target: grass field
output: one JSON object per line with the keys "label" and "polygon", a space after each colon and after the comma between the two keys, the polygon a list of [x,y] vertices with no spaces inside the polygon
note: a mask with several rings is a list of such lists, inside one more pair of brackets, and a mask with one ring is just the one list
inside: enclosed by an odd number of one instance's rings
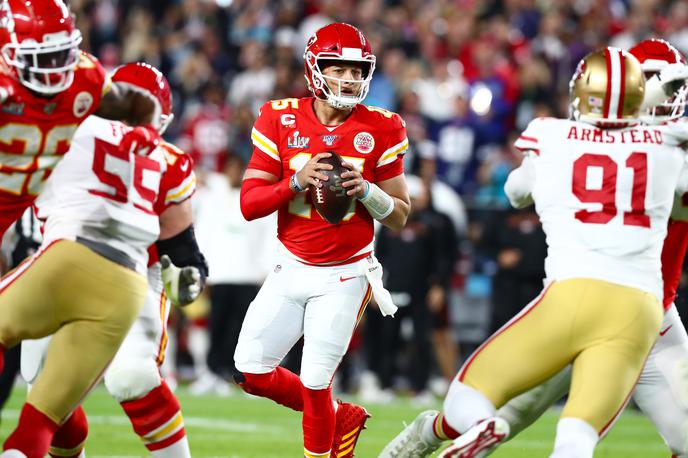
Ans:
{"label": "grass field", "polygon": [[[229,398],[205,397],[192,397],[181,388],[178,393],[183,409],[193,457],[252,458],[296,458],[302,456],[300,416],[267,400],[251,399],[239,394]],[[90,424],[90,434],[87,443],[88,458],[115,457],[123,458],[148,456],[119,407],[101,387],[94,392],[85,404]],[[666,458],[670,455],[652,426],[643,416],[633,412],[624,414],[610,435],[597,449],[596,457],[617,458]],[[411,421],[420,410],[404,400],[390,405],[366,405],[373,416],[368,423],[368,429],[363,433],[356,452],[357,458],[375,458],[388,440],[401,430],[403,421]],[[557,413],[552,411],[513,441],[508,443],[492,456],[496,458],[535,458],[548,456],[552,445]],[[24,388],[17,388],[3,413],[0,435],[3,441],[15,424],[24,394]]]}

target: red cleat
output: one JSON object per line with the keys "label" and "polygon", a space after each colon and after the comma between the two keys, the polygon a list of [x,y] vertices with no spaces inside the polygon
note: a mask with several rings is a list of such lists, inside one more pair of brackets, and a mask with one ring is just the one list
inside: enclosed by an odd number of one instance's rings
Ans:
{"label": "red cleat", "polygon": [[354,456],[354,450],[358,439],[365,426],[365,422],[371,415],[361,406],[355,404],[347,403],[337,400],[338,406],[336,414],[336,420],[333,444],[332,449],[332,458],[349,458]]}

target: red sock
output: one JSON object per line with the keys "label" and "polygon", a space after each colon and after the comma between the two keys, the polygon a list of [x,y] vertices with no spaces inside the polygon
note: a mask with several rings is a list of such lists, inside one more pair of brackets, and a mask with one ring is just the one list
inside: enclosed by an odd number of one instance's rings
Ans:
{"label": "red sock", "polygon": [[283,405],[297,411],[304,411],[304,401],[302,392],[304,388],[298,376],[292,372],[282,367],[278,367],[271,372],[264,374],[253,374],[247,373],[243,374],[243,378],[239,375],[237,382],[245,392],[254,395],[268,398],[279,404]]}
{"label": "red sock", "polygon": [[444,414],[440,413],[434,420],[433,429],[436,437],[443,440],[451,440],[455,439],[461,435],[449,425],[446,421]]}
{"label": "red sock", "polygon": [[52,439],[49,452],[50,456],[56,458],[77,458],[83,450],[88,433],[88,424],[86,414],[80,405],[72,414],[59,428],[55,433]]}
{"label": "red sock", "polygon": [[304,448],[309,452],[316,454],[322,454],[331,450],[334,435],[335,425],[335,414],[331,392],[331,388],[320,390],[312,390],[304,387],[303,392],[304,405],[302,425],[304,437]]}
{"label": "red sock", "polygon": [[142,398],[135,400],[122,402],[121,405],[131,422],[134,430],[141,438],[147,448],[151,451],[160,450],[173,444],[185,437],[185,430],[179,402],[163,379],[161,385],[152,390]]}
{"label": "red sock", "polygon": [[53,435],[58,428],[58,424],[49,418],[30,404],[25,403],[21,412],[18,424],[16,428],[4,443],[3,450],[15,449],[20,451],[29,458],[44,458],[48,452]]}

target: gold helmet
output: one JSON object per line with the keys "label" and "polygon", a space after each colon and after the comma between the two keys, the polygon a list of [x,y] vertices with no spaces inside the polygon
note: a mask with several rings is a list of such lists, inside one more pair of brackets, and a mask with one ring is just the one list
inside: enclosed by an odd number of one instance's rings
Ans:
{"label": "gold helmet", "polygon": [[569,85],[570,98],[569,107],[572,119],[603,126],[619,126],[637,122],[645,88],[645,79],[639,62],[633,55],[621,49],[612,47],[607,47],[593,52],[584,57],[579,63]]}

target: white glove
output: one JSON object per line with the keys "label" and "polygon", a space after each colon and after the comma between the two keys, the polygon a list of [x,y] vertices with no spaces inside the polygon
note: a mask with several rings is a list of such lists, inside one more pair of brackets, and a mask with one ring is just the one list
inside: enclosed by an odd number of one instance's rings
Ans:
{"label": "white glove", "polygon": [[168,255],[164,255],[159,259],[162,267],[161,275],[166,294],[172,303],[177,306],[184,306],[189,304],[195,300],[199,295],[202,289],[202,281],[200,272],[198,268],[193,266],[178,267],[173,264]]}

